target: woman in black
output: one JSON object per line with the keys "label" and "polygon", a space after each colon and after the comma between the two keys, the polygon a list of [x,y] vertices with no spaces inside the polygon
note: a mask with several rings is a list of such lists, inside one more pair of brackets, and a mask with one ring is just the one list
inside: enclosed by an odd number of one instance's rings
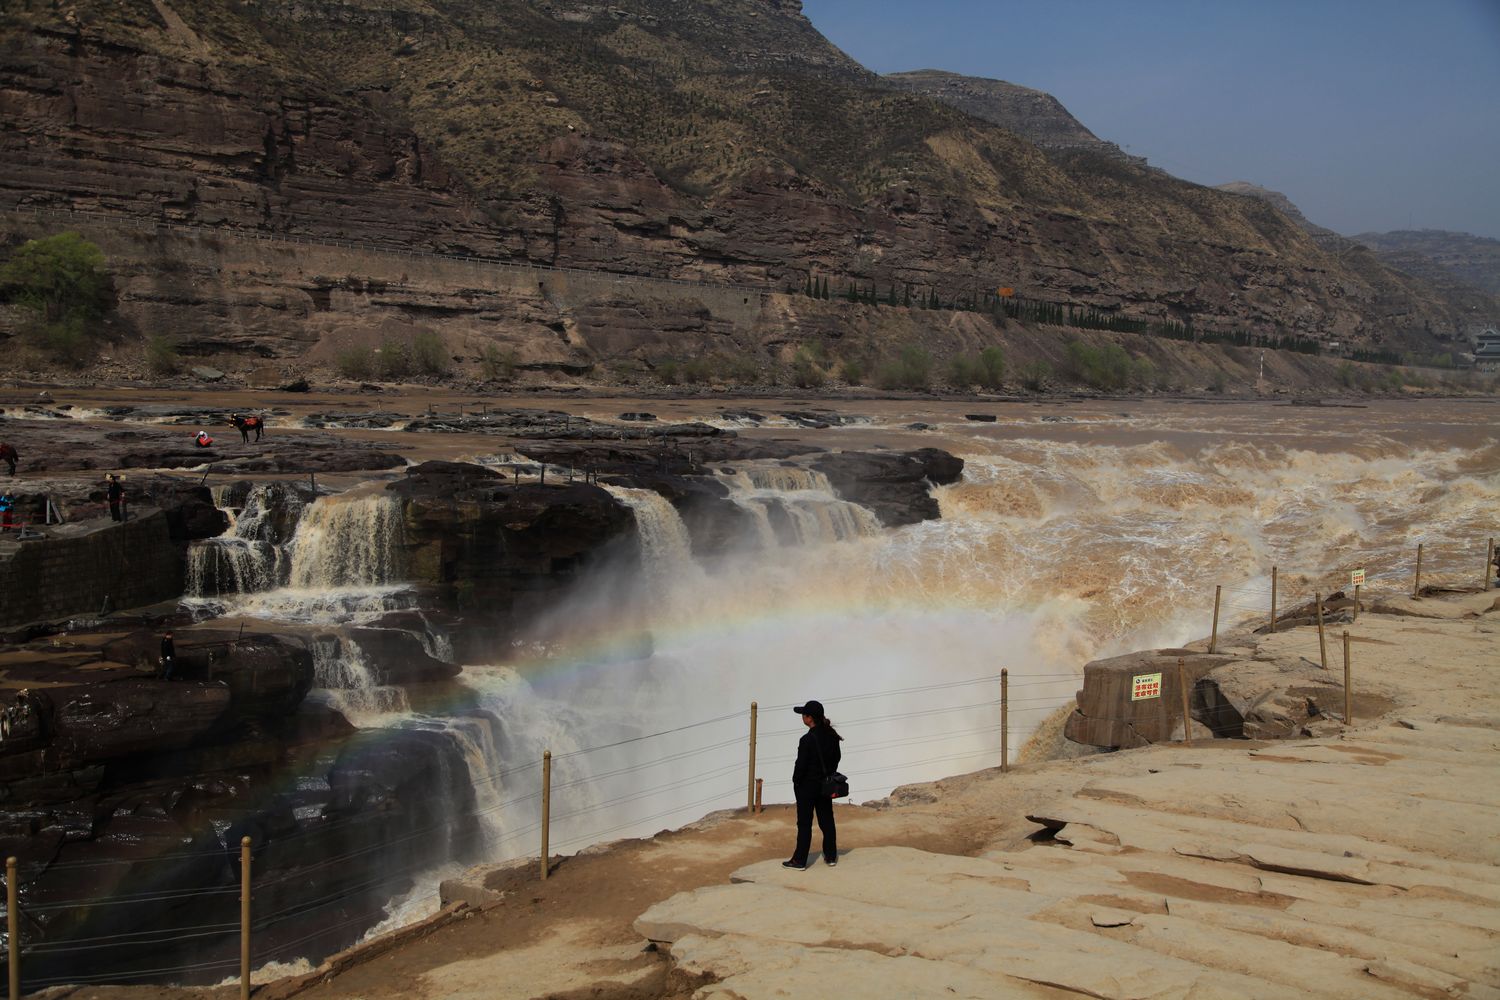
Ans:
{"label": "woman in black", "polygon": [[838,769],[841,756],[839,744],[842,740],[826,717],[821,702],[809,701],[804,705],[795,707],[794,711],[800,714],[808,730],[800,739],[793,775],[797,814],[797,841],[793,856],[783,863],[783,867],[806,870],[811,841],[812,821],[815,814],[822,834],[822,853],[825,863],[831,867],[837,864],[837,847],[832,798],[823,791],[823,778]]}

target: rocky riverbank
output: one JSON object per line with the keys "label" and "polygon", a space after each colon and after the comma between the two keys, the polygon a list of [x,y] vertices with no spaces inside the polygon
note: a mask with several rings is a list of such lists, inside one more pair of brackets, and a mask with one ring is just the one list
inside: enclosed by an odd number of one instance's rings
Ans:
{"label": "rocky riverbank", "polygon": [[[1497,987],[1494,852],[1488,839],[1472,836],[1496,807],[1492,736],[1500,714],[1500,691],[1489,668],[1497,652],[1496,596],[1492,593],[1384,600],[1355,625],[1356,690],[1386,706],[1310,738],[1294,732],[1288,740],[1197,739],[1191,748],[1171,743],[1068,760],[1034,760],[898,790],[885,802],[838,808],[843,864],[790,873],[777,866],[792,839],[790,807],[774,806],[761,815],[719,814],[679,831],[565,857],[544,883],[529,864],[483,869],[445,890],[456,907],[422,939],[360,962],[352,958],[330,982],[316,975],[268,988],[266,996],[479,997],[503,981],[508,996],[771,997],[833,973],[852,994],[884,995],[896,987],[916,996],[1051,996],[1059,988],[1104,997],[1227,995],[1347,996],[1480,995]],[[1225,655],[1245,668],[1281,669],[1295,688],[1313,631],[1304,624],[1270,636],[1248,632],[1221,639]],[[187,997],[185,993],[131,991],[131,996]]]}

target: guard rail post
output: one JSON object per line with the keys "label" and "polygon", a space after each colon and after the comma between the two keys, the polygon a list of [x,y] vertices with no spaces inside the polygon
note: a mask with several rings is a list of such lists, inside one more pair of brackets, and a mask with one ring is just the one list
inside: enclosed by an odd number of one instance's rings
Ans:
{"label": "guard rail post", "polygon": [[1347,630],[1342,633],[1343,643],[1344,685],[1344,723],[1346,727],[1352,725],[1351,661],[1350,635]]}
{"label": "guard rail post", "polygon": [[18,887],[17,882],[18,860],[14,855],[6,859],[8,956],[9,974],[9,1000],[20,1000],[20,951],[18,909]]}
{"label": "guard rail post", "polygon": [[1211,637],[1208,650],[1210,654],[1216,654],[1217,638],[1217,629],[1219,618],[1222,588],[1222,585],[1216,585],[1215,590],[1214,606]]}
{"label": "guard rail post", "polygon": [[1007,774],[1009,769],[1008,762],[1008,669],[1003,668],[1001,672],[1001,700],[1000,704],[1001,726],[1001,771]]}
{"label": "guard rail post", "polygon": [[752,701],[750,708],[750,722],[748,752],[748,766],[749,782],[747,790],[747,811],[754,811],[755,803],[756,780],[755,776],[756,768],[756,756],[758,705],[757,701]]}
{"label": "guard rail post", "polygon": [[1277,608],[1278,568],[1273,565],[1271,577],[1270,612],[1269,632],[1274,634],[1276,630]]}
{"label": "guard rail post", "polygon": [[1328,670],[1323,608],[1320,592],[1315,592],[1315,599],[1320,656],[1320,663],[1323,670]]}
{"label": "guard rail post", "polygon": [[251,954],[250,933],[251,911],[251,837],[245,835],[241,840],[240,943],[240,1000],[249,1000],[251,983]]}
{"label": "guard rail post", "polygon": [[1191,721],[1189,709],[1189,694],[1185,677],[1184,657],[1178,657],[1177,665],[1178,671],[1178,682],[1180,691],[1181,711],[1184,733],[1184,746],[1192,746],[1190,725]]}
{"label": "guard rail post", "polygon": [[540,874],[541,879],[546,880],[549,874],[550,850],[549,844],[550,826],[550,814],[551,754],[549,750],[543,752],[542,765],[542,791]]}
{"label": "guard rail post", "polygon": [[1419,543],[1417,549],[1415,576],[1412,597],[1416,598],[1420,597],[1423,555],[1423,543]]}

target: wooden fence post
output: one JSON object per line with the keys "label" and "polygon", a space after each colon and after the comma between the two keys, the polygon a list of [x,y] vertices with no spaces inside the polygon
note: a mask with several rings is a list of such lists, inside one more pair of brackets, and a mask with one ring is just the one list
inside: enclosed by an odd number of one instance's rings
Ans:
{"label": "wooden fence post", "polygon": [[1192,745],[1191,732],[1190,728],[1191,720],[1189,708],[1189,693],[1185,676],[1184,657],[1178,657],[1178,679],[1181,696],[1181,711],[1184,730],[1184,743],[1187,747]]}
{"label": "wooden fence post", "polygon": [[1001,762],[1001,769],[1004,774],[1008,771],[1008,669],[1002,669],[1001,674]]}
{"label": "wooden fence post", "polygon": [[251,905],[251,850],[252,840],[248,835],[241,838],[241,895],[240,920],[241,924],[240,945],[240,1000],[249,1000],[251,985],[251,943],[250,939]]}
{"label": "wooden fence post", "polygon": [[1216,584],[1215,593],[1213,619],[1211,637],[1208,652],[1212,654],[1216,653],[1217,637],[1217,627],[1219,618],[1222,586]]}
{"label": "wooden fence post", "polygon": [[747,810],[753,811],[755,803],[756,746],[758,713],[758,702],[752,701],[750,708],[750,729],[748,751],[748,760],[749,782],[747,793]]}
{"label": "wooden fence post", "polygon": [[763,779],[757,777],[755,785],[754,810],[757,814],[763,812],[763,800],[762,796],[763,790]]}
{"label": "wooden fence post", "polygon": [[1344,684],[1344,723],[1346,727],[1352,725],[1351,663],[1350,650],[1350,635],[1348,631],[1343,631],[1343,640]]}
{"label": "wooden fence post", "polygon": [[1487,542],[1485,566],[1483,576],[1483,590],[1488,592],[1491,588],[1492,568],[1494,562],[1495,542],[1493,537],[1490,537]]}
{"label": "wooden fence post", "polygon": [[1361,605],[1361,597],[1360,599],[1361,586],[1357,583],[1354,588],[1354,604],[1351,617],[1351,622],[1357,622],[1358,615]]}
{"label": "wooden fence post", "polygon": [[1278,568],[1273,566],[1271,577],[1270,620],[1269,632],[1274,633],[1276,632],[1277,606]]}
{"label": "wooden fence post", "polygon": [[1315,592],[1315,599],[1321,668],[1326,671],[1328,667],[1327,662],[1323,609],[1320,592]]}
{"label": "wooden fence post", "polygon": [[9,975],[9,1000],[20,1000],[20,950],[18,908],[18,858],[11,856],[6,859],[7,904],[8,955]]}
{"label": "wooden fence post", "polygon": [[543,880],[548,879],[550,864],[550,798],[551,754],[549,749],[543,753],[542,770],[542,800],[540,874]]}
{"label": "wooden fence post", "polygon": [[1423,543],[1418,543],[1415,576],[1412,596],[1415,598],[1420,597],[1423,554]]}

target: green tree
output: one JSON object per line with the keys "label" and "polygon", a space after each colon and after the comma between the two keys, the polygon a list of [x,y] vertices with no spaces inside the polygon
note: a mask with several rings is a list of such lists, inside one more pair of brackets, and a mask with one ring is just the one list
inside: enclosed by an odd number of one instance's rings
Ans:
{"label": "green tree", "polygon": [[33,314],[25,333],[56,359],[71,365],[81,365],[93,354],[93,341],[100,331],[98,322],[109,306],[109,279],[104,270],[104,256],[97,246],[71,231],[24,243],[0,269],[0,295]]}
{"label": "green tree", "polygon": [[26,241],[0,269],[0,287],[6,290],[10,299],[35,312],[43,323],[59,323],[74,320],[89,322],[103,315],[107,307],[109,289],[103,253],[97,246],[73,232],[66,232],[46,238]]}
{"label": "green tree", "polygon": [[997,388],[1001,386],[1005,370],[1004,351],[998,346],[991,346],[982,350],[979,356],[980,382],[987,388]]}
{"label": "green tree", "polygon": [[792,364],[792,378],[793,384],[800,388],[817,388],[823,386],[827,380],[823,371],[818,365],[812,353],[805,347],[801,347],[797,351]]}
{"label": "green tree", "polygon": [[1050,364],[1043,360],[1037,360],[1022,366],[1020,373],[1020,377],[1024,387],[1032,391],[1040,391],[1045,388],[1052,377],[1053,372]]}

